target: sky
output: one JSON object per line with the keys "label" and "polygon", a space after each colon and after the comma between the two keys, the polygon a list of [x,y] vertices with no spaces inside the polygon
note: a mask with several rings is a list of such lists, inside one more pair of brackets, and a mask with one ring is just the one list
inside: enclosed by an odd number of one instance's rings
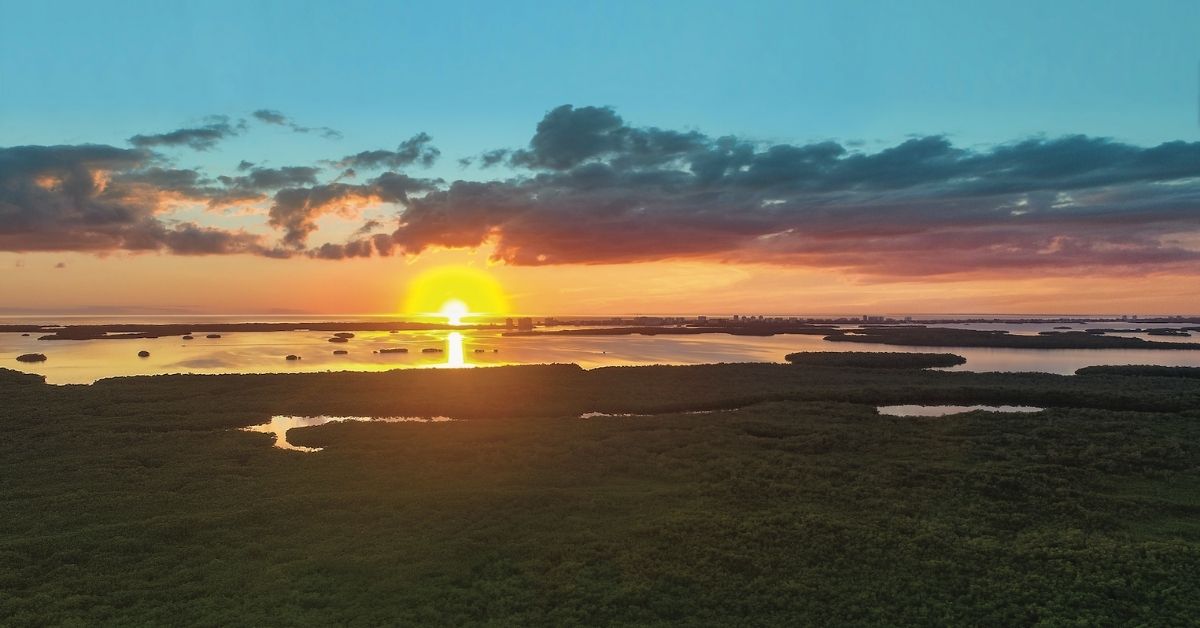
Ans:
{"label": "sky", "polygon": [[1193,2],[430,2],[0,2],[0,313],[64,312],[201,313],[391,313],[402,309],[408,287],[423,273],[447,266],[480,269],[501,282],[513,312],[544,314],[683,313],[1200,313],[1200,4]]}

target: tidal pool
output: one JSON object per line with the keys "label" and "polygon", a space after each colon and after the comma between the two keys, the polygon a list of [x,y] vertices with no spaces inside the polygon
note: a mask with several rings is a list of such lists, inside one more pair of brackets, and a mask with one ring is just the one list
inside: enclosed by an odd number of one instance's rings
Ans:
{"label": "tidal pool", "polygon": [[271,434],[275,436],[274,448],[310,453],[321,451],[322,448],[306,447],[292,444],[287,439],[287,433],[289,429],[317,426],[332,422],[352,421],[405,422],[445,422],[454,420],[446,416],[423,417],[378,417],[356,416],[299,416],[280,415],[272,417],[267,423],[240,428],[244,431]]}
{"label": "tidal pool", "polygon": [[995,406],[989,405],[973,405],[969,406],[957,405],[893,405],[889,406],[878,406],[877,411],[883,415],[905,417],[938,417],[964,413],[974,411],[983,411],[1005,413],[1030,413],[1042,411],[1044,408],[1030,406],[1004,405]]}

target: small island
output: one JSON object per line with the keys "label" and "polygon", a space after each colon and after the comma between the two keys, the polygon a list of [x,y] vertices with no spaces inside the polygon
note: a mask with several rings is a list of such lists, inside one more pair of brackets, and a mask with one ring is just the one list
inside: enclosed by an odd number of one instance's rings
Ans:
{"label": "small island", "polygon": [[946,353],[902,353],[880,352],[801,352],[786,355],[784,359],[793,364],[809,366],[890,369],[912,369],[945,368],[965,364],[967,360],[962,356]]}
{"label": "small island", "polygon": [[1136,338],[1106,336],[1101,333],[1081,332],[1043,332],[1036,335],[1017,335],[1002,331],[984,331],[963,329],[928,327],[870,327],[842,332],[825,337],[826,341],[909,346],[984,348],[1045,349],[1143,349],[1166,350],[1200,350],[1200,343],[1179,343],[1152,341]]}

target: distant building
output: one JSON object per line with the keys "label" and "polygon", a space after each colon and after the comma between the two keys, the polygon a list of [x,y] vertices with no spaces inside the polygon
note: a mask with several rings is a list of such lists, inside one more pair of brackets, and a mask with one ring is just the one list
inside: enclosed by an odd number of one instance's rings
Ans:
{"label": "distant building", "polygon": [[706,322],[708,321],[708,317],[704,315],[699,315],[701,316],[697,316],[697,321],[700,322]]}
{"label": "distant building", "polygon": [[505,324],[505,328],[508,329],[513,329],[514,327],[514,319],[510,317],[506,319]]}
{"label": "distant building", "polygon": [[522,317],[517,320],[517,329],[520,331],[532,331],[534,327],[534,322],[532,318],[528,317]]}

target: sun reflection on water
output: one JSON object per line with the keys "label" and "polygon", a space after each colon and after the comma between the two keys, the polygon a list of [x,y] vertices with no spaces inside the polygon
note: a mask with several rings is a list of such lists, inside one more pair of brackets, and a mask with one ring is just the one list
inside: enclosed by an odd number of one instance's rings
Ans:
{"label": "sun reflection on water", "polygon": [[464,368],[474,366],[466,363],[464,349],[464,337],[462,333],[458,332],[450,332],[447,337],[447,361],[444,366],[448,368]]}

